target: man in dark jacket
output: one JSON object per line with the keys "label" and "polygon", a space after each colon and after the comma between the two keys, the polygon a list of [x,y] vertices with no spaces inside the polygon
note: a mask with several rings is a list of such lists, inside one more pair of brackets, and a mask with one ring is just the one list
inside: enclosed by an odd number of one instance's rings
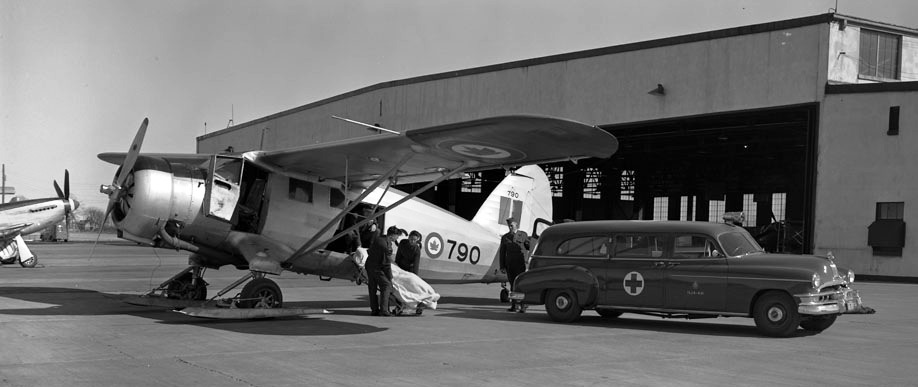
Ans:
{"label": "man in dark jacket", "polygon": [[[397,239],[400,234],[400,230],[397,227],[393,226],[388,228],[385,236],[380,236],[374,239],[368,250],[368,257],[365,264],[365,268],[367,273],[367,282],[371,312],[372,316],[391,316],[388,309],[389,299],[392,289],[391,281],[392,277],[391,269],[392,255],[393,250],[392,245]],[[379,296],[376,295],[379,290]]]}
{"label": "man in dark jacket", "polygon": [[421,244],[420,243],[421,235],[418,231],[414,230],[409,233],[408,238],[401,240],[398,245],[398,250],[395,258],[395,262],[402,270],[416,274],[418,273]]}
{"label": "man in dark jacket", "polygon": [[[514,290],[513,284],[516,277],[520,274],[526,271],[526,259],[530,245],[530,241],[528,236],[525,232],[518,229],[518,222],[510,217],[507,221],[510,231],[502,236],[498,253],[501,272],[506,273],[510,287],[510,291]],[[518,306],[516,300],[511,300],[511,305],[508,311],[518,311],[521,313],[525,311],[525,305]]]}

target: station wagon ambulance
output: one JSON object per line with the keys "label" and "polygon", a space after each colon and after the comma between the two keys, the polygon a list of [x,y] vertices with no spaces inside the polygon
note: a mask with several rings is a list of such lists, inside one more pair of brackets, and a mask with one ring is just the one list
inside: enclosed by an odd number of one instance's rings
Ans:
{"label": "station wagon ambulance", "polygon": [[544,304],[550,318],[559,322],[575,321],[584,309],[592,309],[607,317],[617,317],[626,312],[666,317],[696,318],[726,316],[752,317],[758,330],[764,335],[783,337],[793,335],[798,327],[808,331],[819,332],[831,326],[841,313],[858,313],[862,307],[859,293],[851,287],[855,273],[836,265],[832,256],[767,254],[749,233],[741,227],[723,223],[664,221],[585,221],[560,224],[549,227],[542,233],[531,256],[530,270],[517,277],[510,297],[525,304]]}

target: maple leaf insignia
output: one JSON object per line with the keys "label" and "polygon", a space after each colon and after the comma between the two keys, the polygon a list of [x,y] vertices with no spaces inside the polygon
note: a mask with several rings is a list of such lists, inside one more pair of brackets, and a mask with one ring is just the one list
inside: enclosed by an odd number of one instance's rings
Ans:
{"label": "maple leaf insignia", "polygon": [[428,244],[429,250],[435,252],[440,250],[440,245],[437,239],[431,239],[429,243]]}
{"label": "maple leaf insignia", "polygon": [[500,153],[493,148],[489,147],[481,146],[463,145],[461,151],[466,154],[485,157],[492,156],[496,155]]}

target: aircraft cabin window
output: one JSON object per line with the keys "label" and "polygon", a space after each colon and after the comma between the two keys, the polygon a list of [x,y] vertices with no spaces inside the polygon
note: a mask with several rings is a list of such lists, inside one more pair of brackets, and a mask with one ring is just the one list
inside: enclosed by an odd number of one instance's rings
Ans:
{"label": "aircraft cabin window", "polygon": [[557,251],[558,255],[571,256],[606,257],[608,252],[608,237],[604,236],[590,236],[588,237],[581,237],[570,239],[559,244]]}
{"label": "aircraft cabin window", "polygon": [[313,183],[297,179],[291,178],[289,180],[289,198],[293,200],[308,203],[313,203]]}
{"label": "aircraft cabin window", "polygon": [[222,158],[218,157],[215,162],[214,175],[221,180],[236,184],[239,184],[242,170],[242,159],[226,158]]}
{"label": "aircraft cabin window", "polygon": [[339,189],[335,188],[331,188],[330,191],[329,206],[335,208],[345,208],[346,201],[346,197],[343,191]]}

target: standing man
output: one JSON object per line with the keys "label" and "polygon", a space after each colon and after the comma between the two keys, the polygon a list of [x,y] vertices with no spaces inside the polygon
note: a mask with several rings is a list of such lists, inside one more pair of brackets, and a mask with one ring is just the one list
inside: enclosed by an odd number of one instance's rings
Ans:
{"label": "standing man", "polygon": [[395,263],[403,270],[414,274],[418,273],[419,262],[421,245],[420,244],[421,235],[417,230],[412,230],[409,234],[408,238],[399,242],[395,259]]}
{"label": "standing man", "polygon": [[[506,221],[509,227],[510,231],[502,236],[498,253],[501,272],[506,273],[511,291],[515,290],[513,285],[516,277],[520,274],[526,271],[526,259],[530,245],[530,241],[528,236],[525,232],[518,229],[518,222],[509,217]],[[511,300],[511,305],[508,311],[518,311],[521,313],[525,312],[525,305],[517,305],[516,300]]]}
{"label": "standing man", "polygon": [[[397,239],[400,234],[400,229],[394,226],[387,228],[386,236],[380,236],[374,239],[369,247],[368,256],[365,266],[368,278],[367,282],[371,312],[371,316],[391,316],[388,309],[390,295],[392,290],[392,286],[391,282],[392,278],[391,267],[393,249],[392,245]],[[379,290],[379,296],[376,295]]]}

